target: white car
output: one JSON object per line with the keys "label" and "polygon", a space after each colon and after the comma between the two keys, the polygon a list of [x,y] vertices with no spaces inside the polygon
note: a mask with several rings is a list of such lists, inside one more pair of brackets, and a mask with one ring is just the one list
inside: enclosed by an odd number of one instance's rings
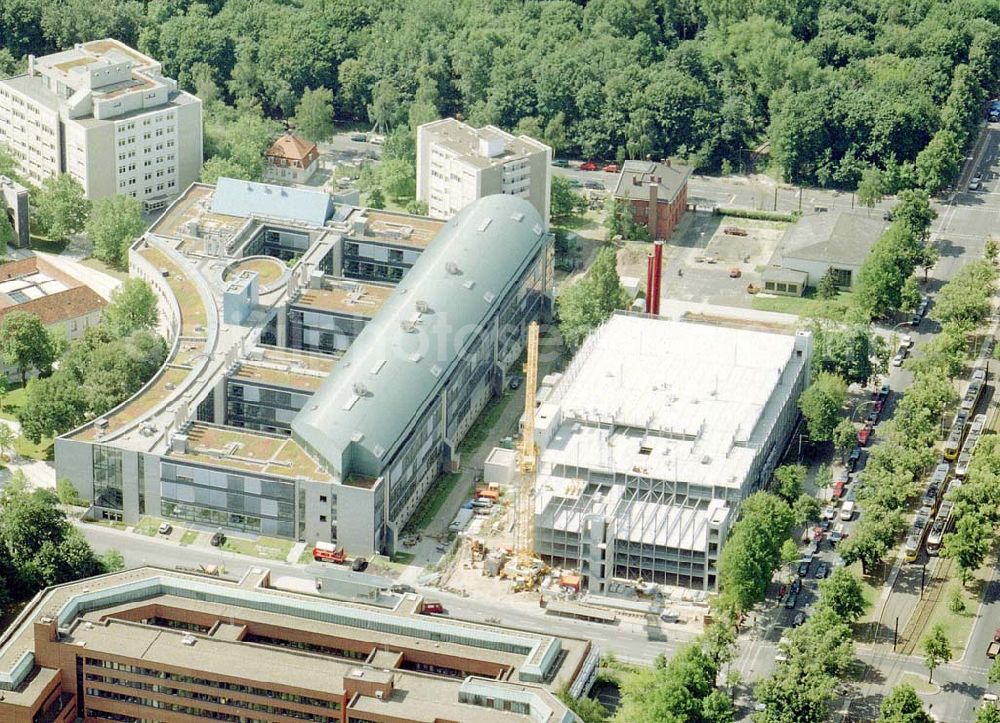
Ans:
{"label": "white car", "polygon": [[901,346],[908,348],[912,348],[914,344],[914,341],[911,335],[904,335],[901,340]]}
{"label": "white car", "polygon": [[904,355],[902,353],[898,353],[892,358],[891,362],[892,366],[901,367],[904,359]]}
{"label": "white car", "polygon": [[824,519],[832,520],[836,516],[836,512],[833,506],[827,505],[823,510],[822,514]]}

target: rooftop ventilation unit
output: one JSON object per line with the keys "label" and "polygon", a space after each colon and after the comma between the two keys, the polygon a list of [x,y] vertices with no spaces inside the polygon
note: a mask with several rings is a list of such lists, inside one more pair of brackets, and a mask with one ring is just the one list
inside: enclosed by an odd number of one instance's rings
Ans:
{"label": "rooftop ventilation unit", "polygon": [[479,226],[477,227],[477,231],[481,232],[485,232],[491,224],[492,219],[488,217],[483,219]]}
{"label": "rooftop ventilation unit", "polygon": [[188,634],[183,636],[181,640],[182,644],[187,646],[191,646],[195,645],[197,639],[192,635]]}
{"label": "rooftop ventilation unit", "polygon": [[457,275],[461,273],[459,266],[453,261],[448,261],[445,265],[446,273],[453,275]]}
{"label": "rooftop ventilation unit", "polygon": [[415,304],[417,311],[421,313],[428,313],[430,309],[429,305],[426,301],[422,300],[417,300]]}
{"label": "rooftop ventilation unit", "polygon": [[521,222],[524,218],[524,214],[521,212],[516,212],[511,215],[512,220],[516,222]]}
{"label": "rooftop ventilation unit", "polygon": [[495,300],[496,296],[493,292],[487,291],[483,296],[484,301],[491,304]]}
{"label": "rooftop ventilation unit", "polygon": [[368,391],[364,384],[356,381],[353,385],[353,390],[356,395],[361,396],[365,396]]}
{"label": "rooftop ventilation unit", "polygon": [[471,279],[469,279],[463,283],[463,285],[466,289],[471,290],[475,287],[475,281]]}
{"label": "rooftop ventilation unit", "polygon": [[403,331],[407,333],[414,333],[416,330],[416,325],[413,321],[408,319],[400,320],[400,326]]}

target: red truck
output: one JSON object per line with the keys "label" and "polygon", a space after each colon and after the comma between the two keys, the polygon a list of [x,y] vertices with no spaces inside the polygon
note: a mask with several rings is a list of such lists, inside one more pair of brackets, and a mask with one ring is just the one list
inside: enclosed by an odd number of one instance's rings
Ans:
{"label": "red truck", "polygon": [[424,601],[421,605],[420,614],[441,614],[445,613],[442,603],[437,601]]}
{"label": "red truck", "polygon": [[339,548],[335,545],[326,542],[318,541],[313,550],[313,560],[319,562],[332,562],[338,564],[342,564],[347,560],[346,552],[343,548]]}

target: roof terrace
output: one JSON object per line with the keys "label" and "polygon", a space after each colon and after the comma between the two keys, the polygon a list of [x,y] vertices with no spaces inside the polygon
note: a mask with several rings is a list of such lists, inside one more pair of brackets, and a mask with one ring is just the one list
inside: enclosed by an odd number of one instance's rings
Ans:
{"label": "roof terrace", "polygon": [[444,226],[444,222],[402,214],[370,209],[365,209],[364,213],[369,220],[362,238],[373,241],[422,248],[426,248]]}
{"label": "roof terrace", "polygon": [[190,426],[187,432],[187,451],[169,450],[164,456],[176,461],[184,461],[216,467],[224,466],[259,474],[295,479],[300,477],[319,482],[333,482],[333,477],[327,472],[293,439],[233,428],[210,425],[196,422]]}
{"label": "roof terrace", "polygon": [[328,288],[318,289],[305,289],[293,303],[294,306],[311,308],[323,311],[367,317],[373,317],[393,293],[394,287],[338,279],[332,282]]}

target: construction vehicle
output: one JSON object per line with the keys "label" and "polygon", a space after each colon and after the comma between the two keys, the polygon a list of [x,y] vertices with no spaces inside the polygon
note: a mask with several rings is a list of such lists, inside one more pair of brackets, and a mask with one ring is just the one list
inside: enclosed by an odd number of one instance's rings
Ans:
{"label": "construction vehicle", "polygon": [[483,559],[486,554],[486,550],[485,546],[481,540],[474,538],[470,540],[470,548],[471,562],[474,563]]}
{"label": "construction vehicle", "polygon": [[321,562],[332,562],[338,564],[342,564],[346,562],[347,557],[346,552],[342,547],[338,548],[336,545],[321,541],[317,541],[312,553],[314,561]]}
{"label": "construction vehicle", "polygon": [[517,446],[517,463],[520,479],[515,510],[514,554],[504,570],[503,576],[514,580],[513,592],[534,589],[539,579],[548,569],[534,554],[534,499],[536,475],[537,449],[535,442],[535,422],[538,369],[539,327],[537,322],[533,322],[528,326],[527,341],[527,357],[525,367],[525,406],[524,419],[519,442]]}

